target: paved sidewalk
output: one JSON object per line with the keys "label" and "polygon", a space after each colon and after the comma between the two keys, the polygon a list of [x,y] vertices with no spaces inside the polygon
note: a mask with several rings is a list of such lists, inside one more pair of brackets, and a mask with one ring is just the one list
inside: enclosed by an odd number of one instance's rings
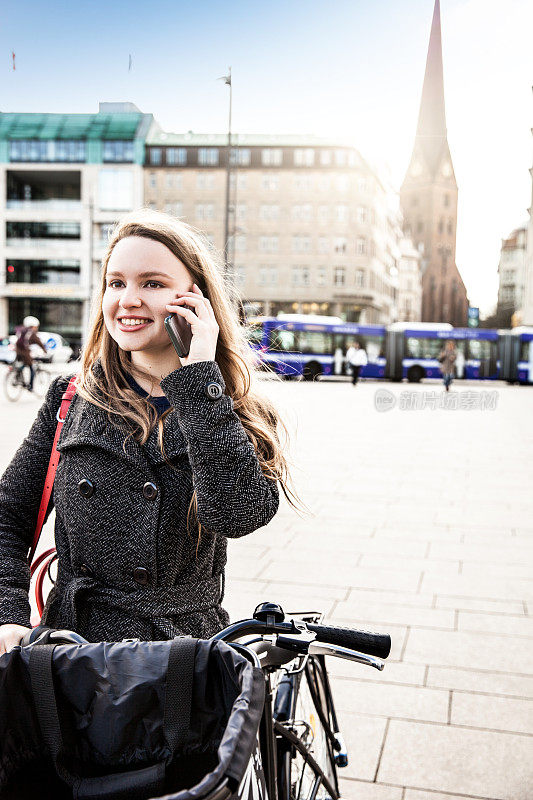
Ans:
{"label": "paved sidewalk", "polygon": [[[525,800],[533,797],[533,548],[533,502],[531,498],[532,407],[533,388],[470,383],[455,385],[465,407],[480,400],[479,392],[498,391],[495,410],[457,410],[432,408],[442,390],[438,384],[421,385],[362,383],[355,388],[342,382],[282,383],[267,380],[261,384],[284,412],[293,434],[292,453],[296,488],[313,513],[301,519],[284,503],[270,525],[245,539],[230,542],[226,605],[233,618],[248,616],[258,602],[270,598],[288,609],[323,609],[333,622],[391,632],[393,651],[383,674],[349,662],[329,660],[343,731],[350,749],[350,765],[343,773],[343,796],[349,800]],[[0,400],[3,415],[1,469],[6,465],[37,410],[36,402],[26,397],[17,407]],[[396,406],[386,413],[375,410],[374,395],[381,387],[392,393]],[[400,403],[410,405],[406,392],[415,392],[424,410],[400,410]]]}

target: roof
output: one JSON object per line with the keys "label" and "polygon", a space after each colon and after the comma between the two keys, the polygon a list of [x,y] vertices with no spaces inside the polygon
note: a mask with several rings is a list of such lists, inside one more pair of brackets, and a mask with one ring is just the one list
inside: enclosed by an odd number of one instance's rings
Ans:
{"label": "roof", "polygon": [[15,140],[20,139],[29,140],[135,140],[141,122],[145,116],[140,112],[131,112],[120,113],[76,114],[0,113],[0,140]]}
{"label": "roof", "polygon": [[[309,134],[250,134],[236,133],[231,135],[233,146],[266,147],[331,147],[356,149],[352,143],[345,140],[336,140],[314,136]],[[195,133],[191,131],[184,133],[170,133],[154,130],[146,141],[146,145],[173,146],[185,146],[218,147],[227,145],[228,137],[227,133],[223,134],[211,133]]]}

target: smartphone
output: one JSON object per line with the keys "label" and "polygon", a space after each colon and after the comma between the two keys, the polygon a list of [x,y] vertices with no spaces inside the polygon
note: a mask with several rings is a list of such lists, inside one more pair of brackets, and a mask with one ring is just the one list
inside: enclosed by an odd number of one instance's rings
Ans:
{"label": "smartphone", "polygon": [[[180,358],[188,356],[192,337],[192,331],[191,326],[181,315],[171,314],[165,318],[164,323],[165,327],[175,349]],[[188,306],[183,306],[191,310]]]}

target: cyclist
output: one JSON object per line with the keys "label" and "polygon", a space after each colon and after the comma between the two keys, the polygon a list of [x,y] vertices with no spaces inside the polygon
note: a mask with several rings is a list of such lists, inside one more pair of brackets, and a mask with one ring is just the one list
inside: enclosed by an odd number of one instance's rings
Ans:
{"label": "cyclist", "polygon": [[30,348],[32,344],[38,345],[43,351],[48,358],[49,354],[38,335],[40,324],[40,320],[33,316],[25,316],[22,326],[17,327],[15,332],[17,336],[15,345],[16,359],[29,368],[30,374],[30,379],[26,388],[31,392],[33,390],[33,386],[35,375],[35,370]]}
{"label": "cyclist", "polygon": [[[240,327],[221,271],[199,236],[189,226],[162,212],[143,210],[128,215],[118,224],[103,261],[101,288],[77,380],[77,392],[70,405],[58,445],[61,454],[53,492],[58,573],[43,614],[42,624],[74,630],[90,641],[118,641],[126,637],[160,641],[183,633],[205,639],[229,623],[222,605],[227,538],[243,536],[267,524],[279,508],[278,484],[287,495],[288,470],[277,431],[278,416],[272,404],[254,389],[252,353]],[[29,625],[27,550],[32,537],[56,427],[56,416],[68,378],[54,380],[34,425],[0,481],[0,654],[19,643]],[[188,356],[179,358],[165,330],[164,319],[172,313],[189,323],[192,335]]]}

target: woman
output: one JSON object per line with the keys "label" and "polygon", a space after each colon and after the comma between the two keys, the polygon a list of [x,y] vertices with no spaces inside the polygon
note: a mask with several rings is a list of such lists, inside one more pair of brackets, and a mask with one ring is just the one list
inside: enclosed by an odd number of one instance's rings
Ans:
{"label": "woman", "polygon": [[455,365],[457,354],[454,340],[448,340],[440,353],[439,358],[440,367],[443,378],[443,381],[446,391],[448,391],[454,377],[455,371]]}
{"label": "woman", "polygon": [[[221,608],[228,537],[241,537],[270,522],[279,507],[278,481],[287,495],[287,466],[276,432],[277,415],[269,402],[252,392],[249,351],[232,308],[219,270],[199,237],[187,225],[159,212],[143,211],[131,214],[117,226],[103,262],[102,285],[77,384],[58,445],[61,455],[53,490],[58,573],[43,614],[42,624],[75,630],[91,641],[114,641],[133,636],[145,640],[167,639],[181,633],[206,638],[227,624],[229,615]],[[29,626],[27,553],[35,524],[56,425],[56,414],[68,379],[56,379],[31,430],[0,482],[0,655],[18,643]],[[164,328],[164,318],[171,313],[183,317],[193,328],[189,356],[179,359]]]}

